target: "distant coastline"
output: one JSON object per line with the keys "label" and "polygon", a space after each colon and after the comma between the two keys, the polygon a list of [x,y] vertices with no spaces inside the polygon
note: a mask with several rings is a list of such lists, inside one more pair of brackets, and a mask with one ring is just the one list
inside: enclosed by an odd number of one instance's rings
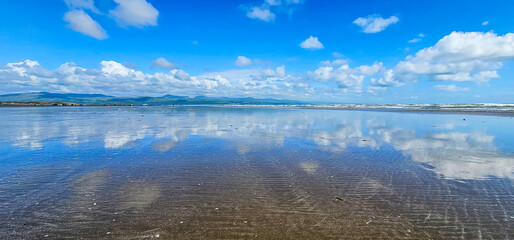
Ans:
{"label": "distant coastline", "polygon": [[0,102],[0,108],[17,107],[226,107],[249,108],[289,109],[308,109],[331,110],[360,111],[406,112],[431,113],[463,114],[482,115],[509,116],[514,116],[514,104],[499,104],[495,105],[487,104],[488,105],[480,104],[389,104],[385,105],[365,104],[274,104],[270,105],[262,104],[182,104],[160,105],[153,105],[141,104],[137,105],[131,104],[88,104],[66,103],[58,103],[46,102],[42,103],[32,102]]}
{"label": "distant coastline", "polygon": [[277,108],[300,109],[319,109],[342,110],[379,111],[410,112],[457,113],[499,115],[514,115],[514,103],[485,103],[463,104],[313,104],[290,100],[268,99],[257,99],[249,97],[243,98],[213,97],[200,96],[192,97],[184,96],[166,95],[159,97],[117,97],[98,94],[53,93],[45,92],[33,92],[31,93],[23,93],[0,95],[0,107],[67,107],[90,106],[191,106],[232,107],[259,108]]}

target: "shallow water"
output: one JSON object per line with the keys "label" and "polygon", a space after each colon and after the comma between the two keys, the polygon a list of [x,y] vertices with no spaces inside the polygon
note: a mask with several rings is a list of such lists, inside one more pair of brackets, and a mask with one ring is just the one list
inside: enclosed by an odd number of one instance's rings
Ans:
{"label": "shallow water", "polygon": [[250,109],[235,107],[65,107],[59,108],[0,108],[0,239],[81,238],[133,239],[148,238],[197,239],[244,238],[273,239],[318,239],[323,238],[350,239],[390,238],[407,239],[509,239],[513,237],[514,207],[514,121],[511,117],[449,114],[293,109]]}

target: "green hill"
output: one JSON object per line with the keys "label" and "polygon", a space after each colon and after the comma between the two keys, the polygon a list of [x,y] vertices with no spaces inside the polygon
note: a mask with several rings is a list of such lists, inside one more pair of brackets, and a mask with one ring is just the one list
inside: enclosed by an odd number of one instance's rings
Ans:
{"label": "green hill", "polygon": [[73,103],[87,105],[104,105],[108,104],[115,105],[171,105],[175,104],[180,105],[213,104],[257,104],[261,105],[268,104],[298,104],[301,102],[287,100],[267,99],[241,98],[231,98],[223,97],[219,98],[200,96],[192,98],[184,96],[165,95],[161,97],[117,97],[100,94],[51,93],[47,92],[33,92],[31,93],[23,93],[0,95],[0,102],[7,102],[26,103],[30,102],[47,103]]}

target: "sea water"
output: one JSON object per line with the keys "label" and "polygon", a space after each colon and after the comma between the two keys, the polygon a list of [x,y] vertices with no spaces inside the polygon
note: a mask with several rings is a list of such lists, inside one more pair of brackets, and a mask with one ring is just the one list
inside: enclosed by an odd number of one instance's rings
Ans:
{"label": "sea water", "polygon": [[489,114],[405,112],[387,112],[310,109],[281,109],[230,107],[28,107],[24,108],[0,108],[0,239],[79,238],[161,238],[184,239],[232,238],[285,239],[356,238],[477,239],[482,238],[509,239],[514,236],[514,121],[511,116]]}

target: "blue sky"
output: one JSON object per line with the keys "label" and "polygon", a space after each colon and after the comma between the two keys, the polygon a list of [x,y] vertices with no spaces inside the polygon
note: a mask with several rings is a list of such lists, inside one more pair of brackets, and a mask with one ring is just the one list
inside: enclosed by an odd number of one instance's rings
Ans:
{"label": "blue sky", "polygon": [[0,2],[0,94],[37,91],[97,93],[120,96],[196,95],[290,99],[318,102],[366,103],[425,103],[514,102],[514,33],[514,4],[507,1],[360,1],[286,0],[226,1],[88,0],[57,0],[39,1],[20,0]]}

